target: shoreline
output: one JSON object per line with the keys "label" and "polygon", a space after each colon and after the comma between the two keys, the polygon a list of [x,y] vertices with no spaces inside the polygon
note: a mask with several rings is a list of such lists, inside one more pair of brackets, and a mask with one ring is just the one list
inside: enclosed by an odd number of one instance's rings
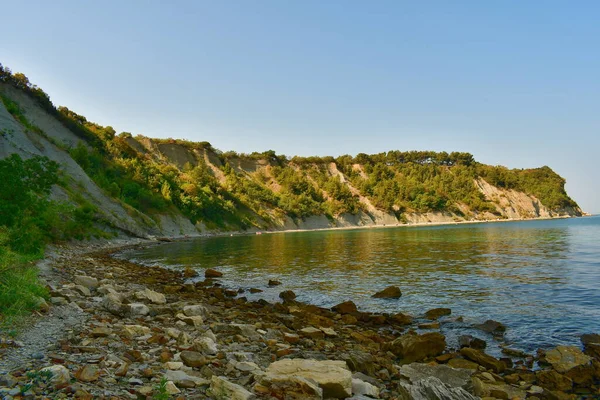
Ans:
{"label": "shoreline", "polygon": [[[464,349],[449,347],[436,324],[445,324],[449,320],[442,309],[430,322],[430,333],[420,334],[409,332],[422,322],[405,315],[361,312],[349,302],[332,310],[294,301],[290,294],[283,303],[250,302],[238,297],[238,291],[220,287],[217,278],[189,284],[181,272],[149,267],[112,257],[114,253],[133,247],[144,246],[157,242],[141,239],[122,239],[110,241],[55,247],[44,261],[43,274],[50,279],[53,303],[48,316],[41,318],[30,330],[43,329],[34,340],[46,340],[33,356],[27,347],[10,349],[20,355],[21,365],[11,377],[16,385],[26,380],[26,372],[54,364],[75,379],[62,386],[44,386],[38,391],[52,393],[78,392],[86,398],[100,398],[108,391],[118,398],[152,394],[157,383],[166,376],[172,384],[171,389],[183,398],[209,398],[226,399],[243,393],[248,400],[255,397],[269,399],[268,393],[275,391],[283,396],[297,390],[295,376],[286,376],[289,385],[282,388],[275,383],[272,370],[277,363],[300,359],[317,368],[321,360],[339,360],[339,373],[361,382],[357,388],[346,389],[356,394],[363,389],[383,399],[407,398],[422,385],[434,385],[434,389],[449,390],[446,385],[407,378],[406,374],[416,369],[427,368],[428,379],[442,371],[466,376],[454,390],[466,395],[488,396],[502,392],[510,398],[525,398],[533,392],[570,396],[576,391],[600,395],[600,390],[593,382],[596,364],[587,361],[584,379],[568,388],[558,389],[545,381],[545,375],[557,373],[543,353],[526,355],[507,349],[509,358],[497,359],[485,354],[474,341]],[[49,336],[47,320],[64,319],[72,314],[78,316],[72,325],[53,331],[56,337]],[[403,350],[408,343],[421,352],[415,358]],[[216,395],[222,386],[228,387],[225,395]],[[235,358],[241,353],[250,354],[244,359]],[[533,370],[534,363],[539,363],[542,369]],[[600,359],[597,372],[600,379]]]}

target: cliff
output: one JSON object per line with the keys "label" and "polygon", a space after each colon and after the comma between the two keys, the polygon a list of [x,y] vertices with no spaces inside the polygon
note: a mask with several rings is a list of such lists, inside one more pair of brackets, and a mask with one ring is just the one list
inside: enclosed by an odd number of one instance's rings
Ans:
{"label": "cliff", "polygon": [[180,140],[160,140],[124,133],[117,135],[112,128],[95,124],[65,108],[56,109],[42,91],[28,83],[18,85],[12,75],[0,75],[0,159],[16,153],[25,158],[40,154],[59,163],[64,171],[63,184],[54,187],[53,198],[75,203],[82,199],[96,206],[98,221],[110,229],[137,236],[159,235],[164,236],[192,235],[209,230],[275,230],[384,225],[526,218],[546,218],[583,215],[578,206],[564,191],[564,180],[547,167],[529,170],[512,170],[480,164],[468,153],[405,152],[392,151],[382,154],[316,158],[286,157],[270,151],[248,155],[219,151],[206,142],[196,143]]}

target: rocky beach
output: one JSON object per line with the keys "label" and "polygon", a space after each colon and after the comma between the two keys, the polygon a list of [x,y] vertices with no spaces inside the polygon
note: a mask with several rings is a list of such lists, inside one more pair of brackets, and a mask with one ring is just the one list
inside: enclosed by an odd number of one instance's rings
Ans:
{"label": "rocky beach", "polygon": [[[42,277],[50,289],[50,297],[41,314],[32,316],[30,325],[15,338],[2,337],[0,344],[0,395],[5,399],[44,399],[67,398],[92,399],[347,399],[581,399],[600,398],[600,336],[591,334],[582,336],[582,347],[561,346],[534,354],[525,354],[507,347],[502,350],[506,357],[498,359],[485,353],[486,342],[466,335],[459,337],[459,348],[451,348],[438,328],[453,317],[450,309],[424,310],[421,316],[360,312],[351,300],[327,309],[295,301],[296,293],[281,291],[281,302],[247,301],[243,289],[224,288],[219,283],[220,271],[205,269],[203,280],[189,283],[197,272],[190,269],[182,272],[158,267],[151,268],[111,257],[112,253],[130,246],[149,246],[149,241],[119,241],[109,243],[73,245],[53,248],[39,265]],[[479,328],[501,338],[506,327],[498,322],[489,320]],[[400,288],[389,288],[376,296],[399,297]],[[275,287],[280,282],[267,282]]]}

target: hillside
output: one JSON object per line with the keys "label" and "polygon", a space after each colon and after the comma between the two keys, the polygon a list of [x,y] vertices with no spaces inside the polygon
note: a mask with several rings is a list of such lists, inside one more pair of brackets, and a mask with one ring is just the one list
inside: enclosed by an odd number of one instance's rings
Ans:
{"label": "hillside", "polygon": [[206,142],[197,143],[173,139],[153,139],[124,132],[117,134],[113,128],[96,124],[64,107],[56,108],[42,90],[31,84],[23,74],[15,74],[0,65],[0,159],[16,153],[26,159],[35,155],[44,156],[60,164],[63,174],[59,184],[53,187],[52,197],[76,204],[89,203],[93,205],[97,224],[135,236],[162,235],[192,235],[209,230],[273,230],[402,224],[567,216],[581,216],[581,210],[565,191],[564,180],[547,166],[535,169],[512,169],[481,164],[470,154],[457,152],[395,151],[380,154],[332,157],[287,157],[271,151],[249,154],[219,151]]}

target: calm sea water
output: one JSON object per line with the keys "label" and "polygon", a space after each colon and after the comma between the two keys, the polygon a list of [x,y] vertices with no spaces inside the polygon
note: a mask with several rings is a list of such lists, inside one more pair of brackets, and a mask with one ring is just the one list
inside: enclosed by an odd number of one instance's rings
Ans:
{"label": "calm sea water", "polygon": [[[120,255],[150,265],[158,264],[175,268],[189,266],[200,269],[215,268],[224,273],[223,285],[234,288],[259,288],[265,291],[257,295],[243,294],[250,299],[265,298],[276,302],[279,291],[290,289],[298,293],[298,300],[329,307],[346,300],[353,300],[363,311],[404,312],[417,317],[432,307],[448,307],[452,308],[452,317],[464,316],[464,323],[450,322],[442,325],[442,332],[455,339],[457,334],[470,333],[494,343],[487,335],[469,327],[491,318],[507,325],[506,341],[513,347],[529,351],[564,344],[579,345],[579,334],[600,331],[600,216],[574,219],[423,227],[412,227],[284,233],[247,236],[203,238],[160,245]],[[398,285],[404,295],[397,300],[373,299],[371,294],[390,285]],[[267,286],[268,279],[279,279],[283,284],[272,289]],[[493,354],[499,350],[492,345],[489,351]]]}

